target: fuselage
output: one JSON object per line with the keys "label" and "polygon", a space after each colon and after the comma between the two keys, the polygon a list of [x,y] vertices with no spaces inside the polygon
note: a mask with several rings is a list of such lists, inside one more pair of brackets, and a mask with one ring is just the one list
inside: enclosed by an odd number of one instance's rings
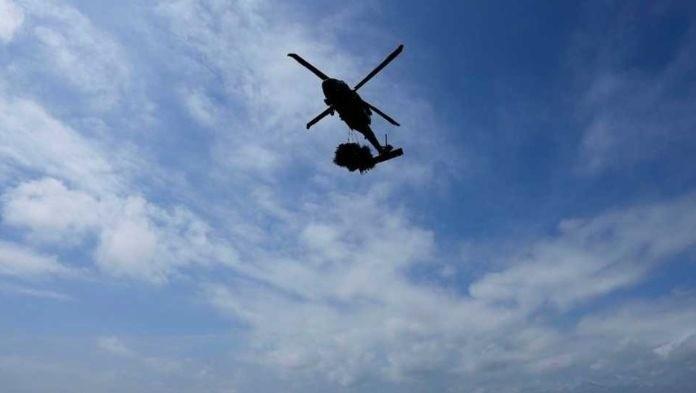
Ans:
{"label": "fuselage", "polygon": [[340,80],[330,78],[322,81],[322,87],[325,97],[325,102],[332,107],[338,112],[340,117],[351,129],[360,130],[369,129],[371,112],[368,106],[361,98],[358,93],[351,88],[344,82]]}

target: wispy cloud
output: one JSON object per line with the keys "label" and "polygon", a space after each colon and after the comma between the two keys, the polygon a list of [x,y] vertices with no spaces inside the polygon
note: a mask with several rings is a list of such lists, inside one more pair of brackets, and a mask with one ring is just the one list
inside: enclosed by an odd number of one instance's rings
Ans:
{"label": "wispy cloud", "polygon": [[[62,2],[50,1],[21,0],[16,2],[14,9],[19,10],[20,22],[24,21],[24,29],[26,33],[17,44],[31,51],[13,59],[5,70],[5,76],[34,91],[41,86],[31,80],[32,73],[41,72],[41,82],[87,95],[88,99],[79,101],[83,105],[87,105],[91,111],[109,110],[117,105],[129,83],[130,77],[129,62],[124,60],[125,55],[118,43],[104,31],[94,26],[91,21],[75,8]],[[7,17],[13,17],[12,12]]]}
{"label": "wispy cloud", "polygon": [[695,243],[696,216],[690,213],[696,206],[696,200],[690,196],[667,202],[619,210],[589,219],[563,221],[557,235],[539,241],[520,257],[506,262],[509,266],[500,272],[487,274],[472,284],[467,295],[410,281],[408,269],[432,258],[434,244],[430,233],[417,227],[401,212],[383,209],[378,200],[368,197],[334,199],[333,208],[322,206],[319,217],[305,211],[306,222],[297,235],[297,243],[305,245],[293,254],[263,256],[263,274],[252,281],[236,281],[233,285],[211,284],[204,293],[216,307],[250,324],[249,332],[260,362],[327,376],[340,383],[347,384],[369,376],[397,380],[422,372],[468,375],[472,379],[494,365],[503,365],[527,374],[529,379],[536,373],[585,365],[588,360],[583,348],[562,344],[574,339],[575,333],[558,327],[552,321],[536,321],[535,314],[550,305],[562,312],[570,310],[583,302],[628,286],[642,279],[657,263],[691,248]]}
{"label": "wispy cloud", "polygon": [[70,269],[59,262],[54,256],[37,253],[30,249],[19,244],[0,241],[0,274],[5,275],[23,278],[29,278],[53,276],[65,276],[71,273]]}
{"label": "wispy cloud", "polygon": [[62,301],[71,301],[76,300],[71,296],[64,293],[48,289],[39,288],[22,285],[4,283],[0,283],[0,292],[8,293],[22,296],[26,296],[39,299],[44,299]]}
{"label": "wispy cloud", "polygon": [[24,11],[11,0],[2,0],[0,3],[0,42],[7,43],[12,40],[15,34],[22,24],[24,20]]}
{"label": "wispy cloud", "polygon": [[1,153],[5,163],[4,170],[15,172],[19,170],[30,171],[39,171],[48,175],[58,176],[91,191],[114,189],[118,187],[112,166],[99,149],[90,141],[54,117],[35,101],[3,95],[0,98],[0,125],[4,131],[0,136]]}
{"label": "wispy cloud", "polygon": [[[85,125],[94,125],[94,121],[76,122],[77,126],[70,126],[53,114],[37,100],[22,96],[28,92],[13,90],[22,74],[44,75],[44,70],[22,62],[31,62],[31,55],[20,53],[4,71],[11,82],[0,89],[0,155],[3,159],[2,177],[19,183],[14,188],[4,184],[2,217],[4,226],[23,230],[35,245],[58,249],[81,248],[87,244],[95,244],[92,254],[95,266],[104,273],[156,282],[164,282],[181,267],[190,264],[212,265],[234,263],[235,254],[232,248],[214,236],[209,225],[183,206],[160,206],[148,200],[136,185],[136,179],[157,174],[156,164],[149,164],[134,151],[130,151]],[[45,48],[40,53],[57,73],[49,78],[59,82],[70,81],[78,89],[71,95],[111,105],[122,99],[130,82],[129,61],[112,37],[96,28],[88,18],[73,7],[55,2],[45,3],[26,1],[20,5],[28,17],[27,24],[34,27],[35,36],[24,38]],[[102,121],[100,127],[109,129],[111,125]],[[124,105],[123,110],[128,112],[131,108]],[[93,108],[90,116],[99,111]]]}
{"label": "wispy cloud", "polygon": [[[616,12],[613,6],[588,7],[592,19],[598,12],[606,12],[606,16],[578,34],[571,53],[578,80],[582,87],[578,104],[578,113],[586,123],[580,147],[579,167],[583,172],[595,173],[608,169],[620,169],[641,162],[663,158],[671,152],[696,146],[691,130],[696,126],[696,119],[691,104],[696,97],[693,75],[696,56],[696,31],[692,25],[680,36],[674,38],[676,45],[667,42],[662,43],[667,53],[656,55],[661,57],[644,60],[647,65],[631,60],[646,58],[642,44],[650,45],[650,38],[639,33],[629,15],[641,13],[648,21],[665,17],[660,14],[660,7],[637,7],[627,6],[625,12]],[[608,34],[611,39],[601,39]],[[654,28],[653,35],[660,31]]]}
{"label": "wispy cloud", "polygon": [[633,284],[642,279],[655,265],[696,245],[696,216],[693,212],[696,205],[696,199],[692,194],[675,200],[612,212],[590,219],[569,219],[560,223],[558,236],[532,244],[527,252],[510,262],[511,267],[500,272],[488,274],[470,286],[470,291],[474,297],[495,302],[512,302],[523,308],[534,308],[548,304],[564,309],[576,304]]}

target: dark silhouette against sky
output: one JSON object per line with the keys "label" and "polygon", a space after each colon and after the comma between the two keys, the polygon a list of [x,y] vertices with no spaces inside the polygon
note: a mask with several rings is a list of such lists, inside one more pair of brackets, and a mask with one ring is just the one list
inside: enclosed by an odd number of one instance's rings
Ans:
{"label": "dark silhouette against sky", "polygon": [[377,159],[359,153],[365,150],[349,144],[343,144],[338,147],[335,163],[342,166],[347,166],[352,170],[360,168],[361,172],[372,167],[376,164],[399,156],[403,154],[402,148],[394,150],[392,146],[387,144],[381,145],[370,126],[372,112],[377,113],[390,123],[396,126],[401,125],[392,118],[371,104],[362,99],[357,90],[364,85],[399,55],[403,49],[403,45],[400,45],[392,52],[373,70],[351,89],[348,84],[341,80],[331,78],[304,59],[295,53],[287,54],[309,70],[322,80],[322,88],[325,98],[324,102],[329,107],[309,122],[305,127],[308,129],[326,116],[338,112],[340,117],[348,126],[352,130],[358,131],[371,143],[378,153]]}

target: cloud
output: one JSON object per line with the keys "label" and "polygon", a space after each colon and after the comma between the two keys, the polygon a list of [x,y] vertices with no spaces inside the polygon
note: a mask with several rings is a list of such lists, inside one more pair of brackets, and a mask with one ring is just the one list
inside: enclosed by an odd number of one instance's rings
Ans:
{"label": "cloud", "polygon": [[[301,246],[299,250],[271,252],[256,262],[261,273],[249,280],[241,278],[227,284],[215,282],[206,286],[203,293],[215,307],[243,322],[251,341],[251,351],[261,364],[274,366],[310,378],[322,377],[346,386],[373,378],[394,382],[412,381],[411,375],[433,375],[433,379],[458,376],[485,384],[486,375],[496,375],[509,383],[490,384],[493,390],[539,376],[589,366],[593,356],[584,346],[593,346],[596,338],[585,336],[585,323],[581,323],[579,333],[555,325],[553,315],[573,310],[585,302],[635,284],[660,263],[691,248],[696,242],[695,198],[692,194],[672,200],[611,211],[593,218],[565,220],[556,235],[535,242],[519,258],[501,254],[503,271],[489,272],[471,284],[468,293],[455,292],[440,282],[418,282],[408,272],[431,261],[436,247],[432,234],[414,224],[403,211],[386,209],[378,193],[365,196],[336,196],[320,206],[305,207],[293,235]],[[615,358],[606,367],[620,367]],[[536,317],[542,310],[549,319]],[[644,350],[652,353],[659,344]]]}
{"label": "cloud", "polygon": [[230,246],[212,236],[210,227],[194,215],[182,208],[167,211],[136,196],[119,198],[111,194],[101,197],[92,195],[86,192],[67,188],[65,184],[54,178],[45,178],[39,180],[22,183],[2,196],[3,206],[3,224],[17,228],[26,229],[34,242],[62,247],[83,247],[87,238],[97,239],[94,254],[96,266],[109,274],[161,283],[165,281],[181,267],[193,265],[209,266],[215,264],[227,265],[236,263],[236,254]]}
{"label": "cloud", "polygon": [[[381,347],[382,329],[378,329],[373,333],[365,328],[376,323],[379,315],[394,318],[393,329],[407,328],[400,320],[410,307],[405,304],[417,289],[411,288],[401,280],[398,271],[414,261],[427,257],[432,249],[431,233],[408,225],[400,214],[381,212],[373,197],[357,198],[335,196],[329,204],[340,208],[323,210],[328,206],[308,207],[298,236],[306,246],[285,257],[269,255],[257,262],[262,273],[254,276],[252,282],[240,281],[231,286],[212,284],[204,291],[214,304],[242,318],[253,326],[252,335],[260,347],[270,348],[259,354],[264,361],[286,367],[323,372],[338,383],[349,383],[377,364],[370,354],[372,346]],[[427,296],[421,301],[424,313],[429,303],[438,301]],[[336,308],[331,306],[332,301],[337,302]],[[253,284],[260,281],[263,285]]]}
{"label": "cloud", "polygon": [[4,224],[17,227],[21,226],[31,228],[33,234],[42,240],[55,243],[67,242],[73,245],[81,240],[86,233],[99,225],[100,208],[99,201],[88,193],[69,189],[61,182],[53,178],[46,178],[33,182],[25,182],[3,194],[2,218]]}
{"label": "cloud", "polygon": [[103,269],[117,276],[122,275],[134,277],[140,277],[157,281],[166,280],[168,262],[163,255],[156,255],[158,239],[156,234],[149,221],[145,212],[145,202],[137,197],[125,201],[120,214],[111,225],[106,226],[100,237],[100,243],[96,250],[96,256],[97,264]]}
{"label": "cloud", "polygon": [[199,90],[189,90],[181,93],[183,99],[190,115],[203,126],[212,126],[216,124],[220,114],[221,109],[203,92]]}
{"label": "cloud", "polygon": [[66,276],[71,274],[71,270],[57,261],[55,257],[38,253],[30,249],[19,244],[4,241],[0,241],[0,274],[3,275],[24,278],[32,278],[54,276]]}
{"label": "cloud", "polygon": [[0,42],[7,43],[11,41],[19,28],[20,28],[24,21],[24,14],[23,9],[19,7],[11,0],[0,0]]}
{"label": "cloud", "polygon": [[638,346],[665,360],[673,359],[683,356],[694,356],[696,352],[696,329],[694,323],[696,319],[696,309],[688,304],[694,299],[689,294],[685,295],[673,294],[673,295],[655,300],[647,300],[630,302],[611,312],[600,313],[583,318],[578,325],[578,332],[582,335],[593,336],[606,341],[606,345],[613,346],[617,351],[633,346]]}
{"label": "cloud", "polygon": [[[3,224],[10,226],[29,229],[34,240],[55,244],[62,240],[68,245],[80,245],[88,234],[98,235],[100,240],[95,253],[97,264],[103,271],[120,276],[139,277],[147,280],[161,282],[179,266],[194,263],[210,264],[214,261],[225,264],[234,260],[234,252],[220,241],[211,239],[209,226],[183,208],[163,209],[148,202],[128,187],[129,181],[123,170],[119,171],[114,168],[125,166],[117,154],[115,161],[107,152],[48,114],[38,103],[21,99],[4,99],[0,97],[0,126],[5,130],[0,137],[0,154],[11,164],[7,170],[12,174],[21,174],[18,169],[51,176],[39,180],[23,182],[3,194]],[[65,181],[74,186],[67,187]]]}
{"label": "cloud", "polygon": [[39,299],[45,299],[61,301],[71,301],[75,300],[73,297],[64,293],[52,290],[32,287],[28,287],[23,285],[9,284],[0,282],[0,292],[14,294]]}
{"label": "cloud", "polygon": [[[26,235],[26,240],[56,252],[79,251],[82,256],[91,254],[94,265],[101,271],[112,275],[162,283],[187,265],[211,266],[217,264],[224,265],[235,262],[234,249],[215,234],[213,228],[183,206],[161,206],[148,199],[136,184],[137,180],[148,179],[153,183],[158,182],[158,166],[143,155],[127,141],[111,136],[113,123],[108,117],[99,118],[101,108],[87,109],[89,118],[80,117],[82,112],[74,112],[70,122],[61,118],[65,111],[50,112],[39,99],[25,98],[31,91],[17,90],[17,86],[22,85],[20,75],[48,77],[52,83],[69,83],[78,89],[67,95],[112,104],[125,96],[129,68],[119,45],[108,35],[98,30],[85,15],[72,7],[54,2],[22,1],[34,35],[25,45],[40,44],[38,51],[59,74],[45,73],[35,67],[23,67],[22,62],[33,62],[31,56],[21,50],[6,69],[9,82],[0,86],[0,155],[0,175],[3,180],[2,214],[3,226],[23,230],[17,235]],[[134,114],[130,127],[141,121],[139,115]],[[132,108],[127,105],[119,107],[126,115]],[[137,112],[147,109],[139,105]]]}
{"label": "cloud", "polygon": [[105,158],[99,147],[72,128],[64,124],[49,113],[40,105],[34,101],[20,98],[4,97],[0,95],[0,128],[4,129],[0,137],[0,155],[6,163],[3,169],[15,174],[18,170],[36,171],[63,178],[88,190],[112,190],[118,186],[111,163]]}
{"label": "cloud", "polygon": [[5,349],[0,356],[0,378],[3,382],[3,389],[10,391],[53,391],[78,387],[87,391],[121,391],[165,393],[174,391],[231,393],[243,391],[235,387],[239,374],[250,375],[254,370],[236,368],[231,371],[227,367],[226,356],[217,356],[207,351],[214,346],[219,351],[229,340],[221,335],[171,335],[142,337],[138,335],[95,335],[13,334],[9,333],[0,338]]}
{"label": "cloud", "polygon": [[576,383],[567,391],[578,392],[587,391],[587,380],[609,392],[632,391],[665,391],[688,392],[694,380],[687,365],[696,360],[696,347],[694,343],[695,330],[692,328],[696,311],[693,306],[693,294],[681,294],[673,293],[656,299],[634,300],[613,308],[584,317],[578,324],[572,339],[577,340],[576,351],[581,354],[588,366],[586,370],[587,377],[584,383]]}
{"label": "cloud", "polygon": [[184,365],[177,360],[168,359],[163,357],[146,356],[140,353],[126,345],[123,340],[115,336],[107,336],[97,338],[97,347],[101,350],[113,355],[124,358],[137,363],[155,371],[168,374],[181,372]]}
{"label": "cloud", "polygon": [[[68,88],[90,97],[79,104],[88,106],[92,111],[108,110],[118,104],[122,94],[128,87],[131,72],[124,51],[108,33],[95,27],[89,19],[74,7],[57,1],[20,0],[25,18],[24,23],[28,34],[23,39],[24,46],[30,48],[31,53],[22,52],[13,58],[6,69],[8,78],[27,87],[36,87],[30,79],[32,74],[38,71],[42,74],[41,81],[57,89]],[[50,75],[54,78],[45,78]]]}
{"label": "cloud", "polygon": [[[651,44],[645,40],[657,31],[645,36],[640,32],[653,29],[668,18],[651,7],[639,10],[634,6],[621,7],[598,5],[588,7],[591,21],[585,29],[577,34],[575,42],[570,52],[574,55],[572,59],[581,88],[576,106],[578,115],[585,124],[581,142],[578,167],[585,173],[594,173],[629,166],[667,156],[671,152],[696,146],[696,140],[691,137],[696,121],[691,105],[696,97],[692,75],[696,52],[696,30],[692,25],[682,34],[671,38],[677,45],[664,44],[664,53],[652,53],[653,58],[644,60],[650,51],[642,46]],[[633,14],[641,14],[640,30],[633,21]],[[603,18],[596,19],[596,14],[606,14]]]}
{"label": "cloud", "polygon": [[556,307],[564,308],[636,283],[655,265],[696,245],[696,196],[688,195],[674,200],[616,211],[592,219],[566,220],[560,223],[560,236],[551,239],[537,242],[529,247],[529,252],[511,263],[511,267],[500,272],[487,274],[469,287],[473,297],[493,302],[511,302],[523,308],[535,308],[548,303]]}
{"label": "cloud", "polygon": [[97,343],[98,348],[115,355],[131,357],[131,356],[135,356],[135,352],[128,348],[118,337],[112,336],[102,337],[98,338]]}
{"label": "cloud", "polygon": [[214,236],[210,227],[197,217],[184,209],[164,210],[139,198],[130,198],[122,201],[118,209],[119,215],[102,228],[99,243],[95,251],[96,262],[99,267],[113,275],[146,280],[162,284],[181,269],[189,267],[235,266],[238,262],[237,252],[228,243]]}

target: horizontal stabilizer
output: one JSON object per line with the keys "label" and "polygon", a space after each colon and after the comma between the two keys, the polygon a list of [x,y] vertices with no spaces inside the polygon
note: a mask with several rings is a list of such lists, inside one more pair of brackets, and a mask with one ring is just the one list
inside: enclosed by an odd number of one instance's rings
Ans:
{"label": "horizontal stabilizer", "polygon": [[403,149],[399,148],[381,154],[373,158],[373,163],[376,164],[398,157],[403,155]]}

